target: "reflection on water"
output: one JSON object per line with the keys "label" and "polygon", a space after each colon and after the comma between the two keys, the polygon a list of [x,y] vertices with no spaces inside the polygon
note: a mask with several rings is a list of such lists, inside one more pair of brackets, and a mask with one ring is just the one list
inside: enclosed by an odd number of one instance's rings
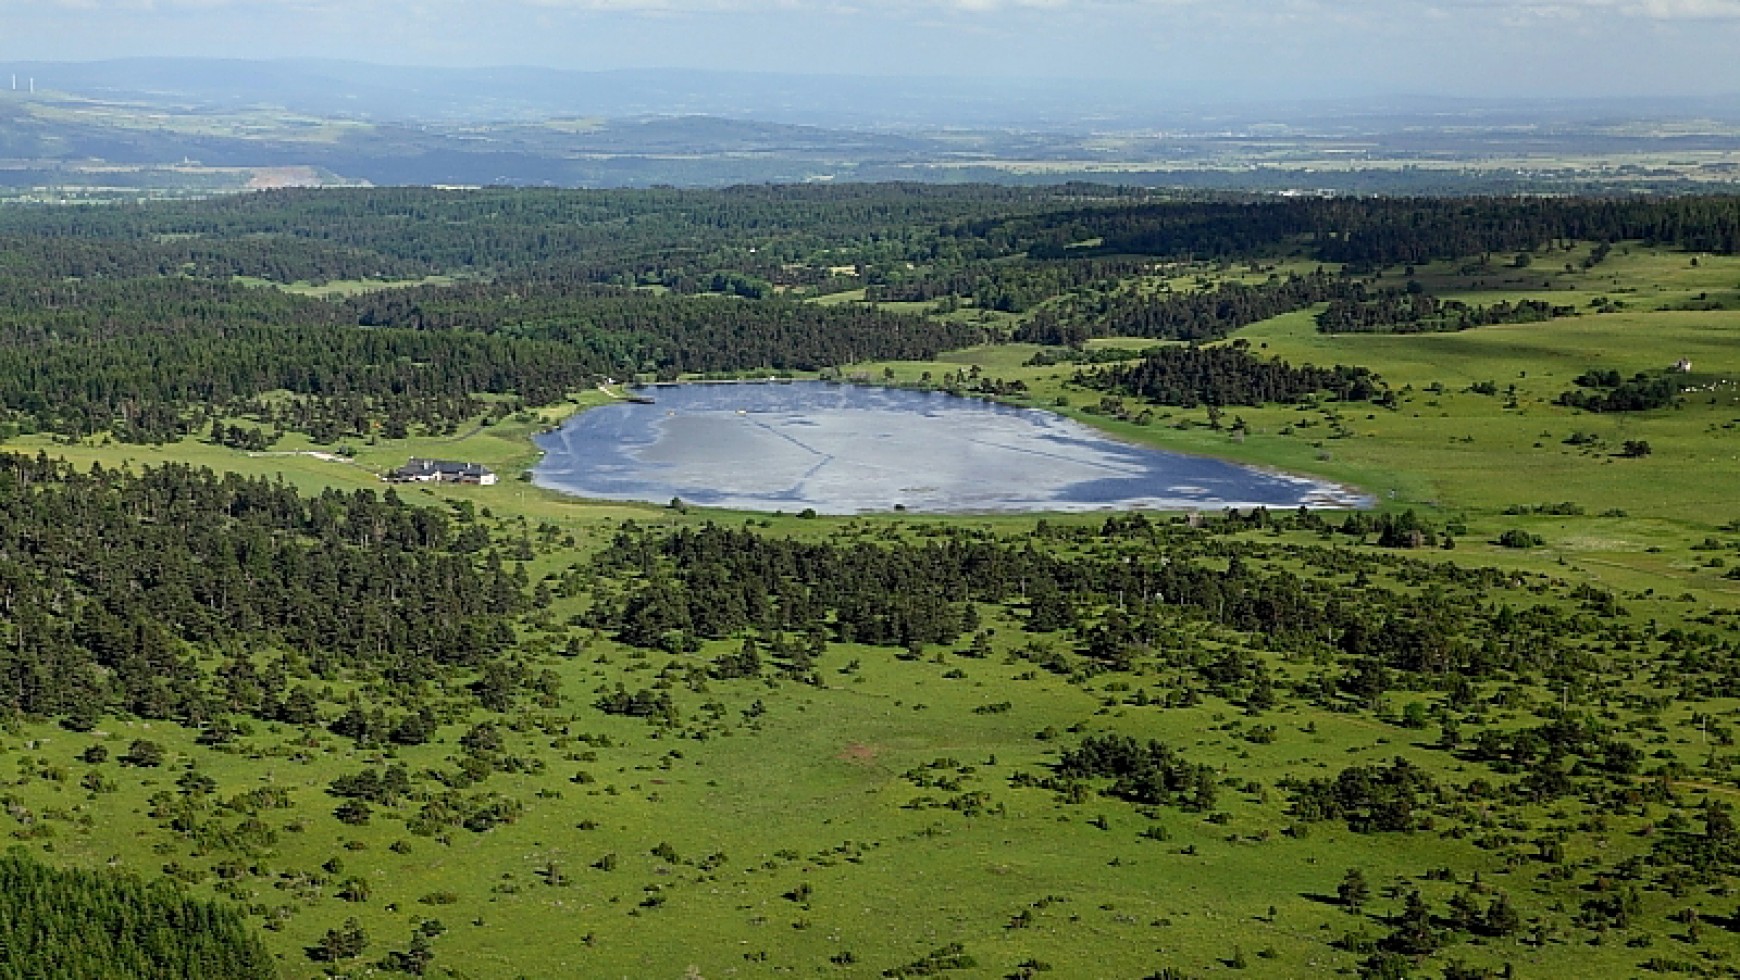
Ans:
{"label": "reflection on water", "polygon": [[536,440],[546,454],[532,475],[537,484],[585,497],[665,503],[676,497],[694,504],[762,511],[815,509],[819,513],[844,514],[892,510],[898,505],[917,513],[1097,510],[1119,508],[1188,509],[1233,506],[1361,506],[1370,502],[1330,483],[1118,443],[1060,415],[935,393],[808,382],[770,384],[688,384],[650,388],[653,405],[622,402],[586,411]]}

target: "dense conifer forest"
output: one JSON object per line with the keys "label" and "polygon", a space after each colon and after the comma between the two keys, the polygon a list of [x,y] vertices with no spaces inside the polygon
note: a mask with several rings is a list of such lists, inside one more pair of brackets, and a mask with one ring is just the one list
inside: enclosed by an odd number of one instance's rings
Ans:
{"label": "dense conifer forest", "polygon": [[1247,345],[1236,343],[1219,348],[1159,347],[1145,352],[1138,363],[1096,368],[1078,375],[1075,382],[1089,388],[1142,398],[1154,404],[1186,407],[1293,403],[1322,392],[1344,402],[1375,401],[1385,394],[1380,380],[1367,369],[1342,365],[1322,369],[1309,365],[1295,367],[1282,360],[1260,358],[1250,353]]}
{"label": "dense conifer forest", "polygon": [[[1533,300],[1477,307],[1417,292],[1371,291],[1347,272],[1358,267],[1530,248],[1561,239],[1641,239],[1730,254],[1738,218],[1731,199],[1693,198],[1652,201],[1216,200],[1144,201],[1155,194],[1080,186],[1032,189],[876,185],[843,189],[747,188],[723,192],[286,191],[200,202],[96,208],[11,208],[0,214],[0,258],[10,273],[0,291],[0,386],[9,425],[77,437],[105,431],[133,441],[171,441],[204,429],[208,412],[251,415],[261,427],[320,433],[325,441],[368,436],[371,424],[449,428],[482,410],[486,394],[544,405],[598,377],[817,369],[873,359],[917,360],[1002,336],[991,322],[878,310],[876,300],[970,302],[979,310],[1029,314],[1009,333],[1014,339],[1066,345],[1105,335],[1207,341],[1278,314],[1329,302],[1319,321],[1325,331],[1457,329],[1564,315],[1570,310]],[[1164,292],[1127,282],[1148,263],[1212,258],[1271,259],[1294,253],[1347,267]],[[323,299],[242,284],[418,279],[435,276],[447,282]],[[859,286],[870,304],[819,306],[798,299]],[[294,396],[270,408],[258,400],[272,391]]]}
{"label": "dense conifer forest", "polygon": [[1472,306],[1456,300],[1444,300],[1419,293],[1404,292],[1372,298],[1334,299],[1317,318],[1318,328],[1327,333],[1381,332],[1406,333],[1461,330],[1501,324],[1536,322],[1554,317],[1574,315],[1575,309],[1538,300],[1524,300],[1513,304],[1501,301],[1488,306]]}
{"label": "dense conifer forest", "polygon": [[226,905],[192,899],[166,882],[149,883],[114,874],[52,869],[14,851],[0,858],[0,951],[0,976],[22,980],[74,980],[96,977],[219,977],[264,980],[278,975],[269,952],[239,914]]}
{"label": "dense conifer forest", "polygon": [[[461,526],[429,508],[407,506],[393,494],[325,492],[310,500],[284,484],[170,464],[138,474],[97,468],[83,473],[48,458],[7,455],[0,470],[0,580],[8,633],[0,659],[0,699],[18,713],[75,716],[87,728],[111,709],[199,726],[233,710],[269,717],[282,710],[283,664],[265,679],[237,657],[246,645],[268,644],[324,673],[366,665],[406,683],[435,676],[443,666],[481,664],[513,642],[505,618],[525,608],[526,593],[496,555],[486,560],[477,554],[488,539],[476,525]],[[199,667],[201,649],[215,660],[210,672]]]}

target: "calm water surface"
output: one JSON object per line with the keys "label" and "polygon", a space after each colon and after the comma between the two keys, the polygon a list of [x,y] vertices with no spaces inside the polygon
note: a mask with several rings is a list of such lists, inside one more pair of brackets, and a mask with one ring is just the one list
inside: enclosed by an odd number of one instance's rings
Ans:
{"label": "calm water surface", "polygon": [[893,510],[897,504],[918,513],[1220,508],[1227,506],[1364,506],[1371,501],[1335,484],[1117,442],[1060,415],[935,393],[810,382],[756,384],[687,384],[644,389],[655,404],[621,402],[583,412],[536,441],[546,454],[532,474],[535,484],[589,498],[667,503],[674,497],[696,504],[747,510],[846,514]]}

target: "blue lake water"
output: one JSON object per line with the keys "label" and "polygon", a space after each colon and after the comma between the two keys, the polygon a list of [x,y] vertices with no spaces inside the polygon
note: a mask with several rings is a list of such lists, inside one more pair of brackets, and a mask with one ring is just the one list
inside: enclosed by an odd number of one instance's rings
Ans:
{"label": "blue lake water", "polygon": [[582,412],[535,441],[546,454],[532,473],[535,484],[587,498],[668,503],[674,496],[693,504],[747,510],[845,514],[893,511],[898,504],[914,514],[1250,507],[1343,507],[1368,505],[1370,500],[1332,483],[1117,442],[1060,415],[938,393],[813,382],[756,384],[680,384],[644,389],[655,404],[621,402]]}

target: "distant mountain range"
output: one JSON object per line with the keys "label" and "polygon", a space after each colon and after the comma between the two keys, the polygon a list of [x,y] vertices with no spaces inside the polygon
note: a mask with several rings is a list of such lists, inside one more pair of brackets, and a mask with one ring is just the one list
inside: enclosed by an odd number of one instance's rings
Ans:
{"label": "distant mountain range", "polygon": [[[538,68],[412,68],[311,60],[132,59],[81,63],[0,63],[0,186],[21,194],[80,187],[114,192],[199,193],[288,183],[645,185],[824,180],[1114,180],[1217,188],[1397,190],[1473,181],[1500,191],[1556,181],[1701,182],[1731,180],[1740,149],[1740,100],[1503,102],[1408,98],[1267,105],[1178,103],[1134,86],[1074,81],[804,76],[694,71],[584,71]],[[1654,166],[1664,151],[1690,166]]]}
{"label": "distant mountain range", "polygon": [[0,68],[35,80],[40,90],[76,92],[95,98],[181,104],[190,109],[278,108],[294,112],[378,121],[464,123],[523,121],[559,116],[720,115],[789,123],[853,127],[1036,126],[1076,130],[1100,120],[1127,122],[1151,103],[1095,84],[946,78],[886,78],[851,76],[811,76],[687,70],[582,71],[529,67],[475,68],[392,67],[339,61],[299,60],[263,61],[146,58],[79,63],[21,63]]}
{"label": "distant mountain range", "polygon": [[1189,98],[1106,81],[948,77],[802,75],[673,69],[593,71],[527,67],[471,68],[409,67],[307,59],[262,61],[178,58],[139,58],[101,61],[0,63],[0,71],[35,80],[39,89],[74,93],[97,99],[172,104],[200,110],[268,107],[315,115],[395,122],[496,123],[566,116],[714,115],[798,124],[873,129],[1011,127],[1073,133],[1136,129],[1205,130],[1267,124],[1336,128],[1391,127],[1457,119],[1488,126],[1592,124],[1615,119],[1701,118],[1740,125],[1740,98],[1731,95],[1696,99],[1483,100],[1406,96],[1268,103]]}

